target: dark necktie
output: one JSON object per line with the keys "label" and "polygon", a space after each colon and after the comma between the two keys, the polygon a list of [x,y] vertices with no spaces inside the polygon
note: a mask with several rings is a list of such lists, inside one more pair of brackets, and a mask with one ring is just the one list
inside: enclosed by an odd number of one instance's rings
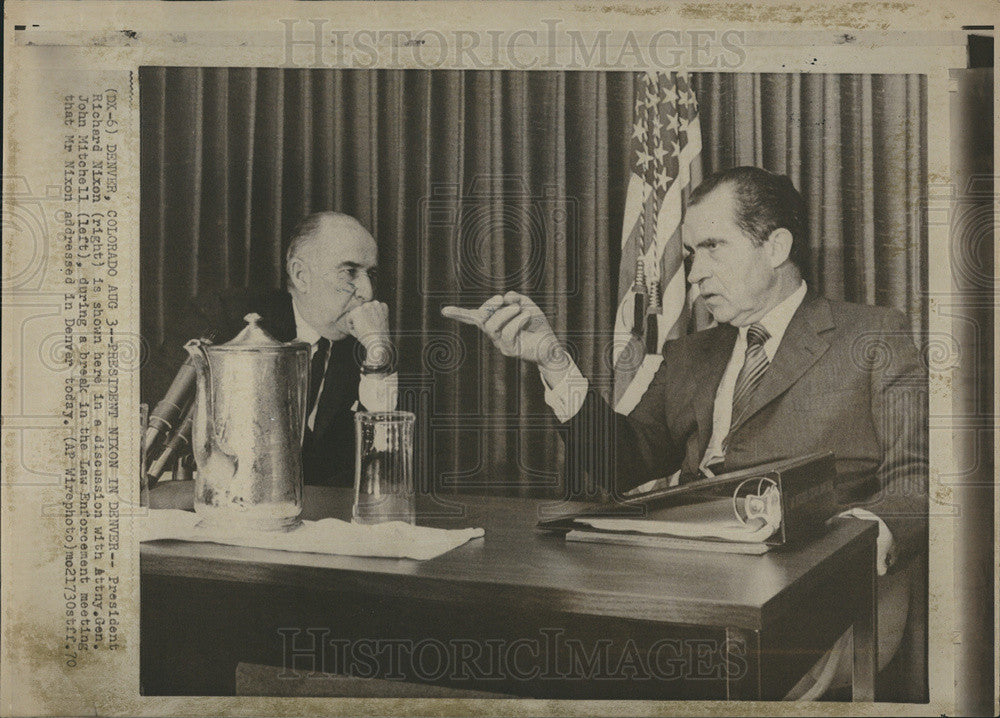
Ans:
{"label": "dark necktie", "polygon": [[308,418],[312,413],[316,405],[320,389],[324,376],[331,343],[330,340],[321,336],[317,343],[317,348],[312,357],[310,370],[308,399],[306,417],[308,423]]}
{"label": "dark necktie", "polygon": [[752,324],[747,331],[747,345],[744,364],[739,373],[734,387],[732,412],[730,426],[730,432],[724,440],[722,448],[725,453],[733,429],[745,418],[744,414],[748,410],[754,391],[763,377],[769,365],[769,360],[764,349],[764,344],[771,336],[761,324]]}

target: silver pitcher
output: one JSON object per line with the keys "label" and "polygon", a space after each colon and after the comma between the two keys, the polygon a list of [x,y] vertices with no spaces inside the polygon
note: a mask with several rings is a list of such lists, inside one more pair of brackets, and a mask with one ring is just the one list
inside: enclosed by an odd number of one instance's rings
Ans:
{"label": "silver pitcher", "polygon": [[309,345],[299,341],[280,343],[259,326],[260,316],[251,312],[245,318],[249,325],[231,341],[217,346],[196,338],[185,345],[197,370],[197,395],[191,436],[196,467],[194,506],[204,524],[229,530],[288,530],[298,524],[302,505],[302,472],[301,449],[305,429],[309,359]]}

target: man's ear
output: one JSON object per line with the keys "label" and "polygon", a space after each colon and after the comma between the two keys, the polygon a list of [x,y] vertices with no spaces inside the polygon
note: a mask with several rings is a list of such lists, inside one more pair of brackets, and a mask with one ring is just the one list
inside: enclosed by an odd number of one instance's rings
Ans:
{"label": "man's ear", "polygon": [[776,268],[788,261],[791,250],[793,238],[789,230],[785,228],[779,228],[772,231],[768,238],[767,243],[770,249],[769,256],[771,267]]}
{"label": "man's ear", "polygon": [[287,269],[290,285],[303,293],[308,293],[310,282],[308,267],[301,257],[295,256],[288,260]]}

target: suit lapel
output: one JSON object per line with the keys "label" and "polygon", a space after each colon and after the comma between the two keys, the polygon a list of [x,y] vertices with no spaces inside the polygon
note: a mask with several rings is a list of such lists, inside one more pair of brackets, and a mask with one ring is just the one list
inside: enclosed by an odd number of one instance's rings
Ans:
{"label": "suit lapel", "polygon": [[713,429],[715,395],[732,353],[738,333],[737,329],[729,325],[723,325],[711,331],[715,335],[705,337],[707,344],[703,352],[696,352],[696,356],[705,357],[695,367],[694,395],[692,400],[697,422],[700,452],[703,453],[710,440]]}
{"label": "suit lapel", "polygon": [[752,396],[748,407],[741,421],[730,428],[734,432],[752,416],[794,384],[829,348],[829,343],[820,334],[834,327],[828,301],[809,292],[793,316],[771,363]]}

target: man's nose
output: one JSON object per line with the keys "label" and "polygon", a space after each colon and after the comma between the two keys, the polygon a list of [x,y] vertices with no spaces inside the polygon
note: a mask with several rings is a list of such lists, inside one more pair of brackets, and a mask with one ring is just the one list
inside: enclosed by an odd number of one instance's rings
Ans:
{"label": "man's nose", "polygon": [[366,273],[362,273],[354,282],[356,295],[363,301],[366,302],[373,300],[374,295],[373,285],[370,276]]}
{"label": "man's nose", "polygon": [[688,275],[688,280],[691,284],[695,284],[708,277],[709,273],[706,268],[704,259],[699,259],[698,253],[695,253],[691,260]]}

